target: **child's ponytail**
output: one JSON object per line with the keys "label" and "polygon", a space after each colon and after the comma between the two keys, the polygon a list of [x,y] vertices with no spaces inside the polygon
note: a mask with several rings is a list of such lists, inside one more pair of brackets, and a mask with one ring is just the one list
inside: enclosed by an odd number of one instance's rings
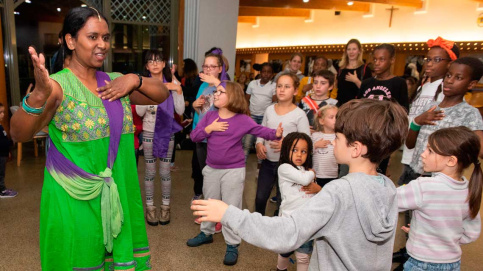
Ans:
{"label": "child's ponytail", "polygon": [[469,181],[467,202],[469,206],[469,214],[472,219],[476,217],[480,209],[482,196],[483,180],[483,174],[478,157],[481,148],[479,137],[467,127],[461,126],[459,127],[445,128],[436,131],[429,136],[428,143],[432,150],[436,153],[443,156],[455,156],[458,161],[458,172],[462,175],[463,170],[474,164],[475,167]]}
{"label": "child's ponytail", "polygon": [[479,160],[474,163],[474,168],[473,172],[469,181],[468,192],[469,190],[468,196],[468,200],[470,212],[470,216],[473,220],[476,217],[480,209],[482,196],[483,180],[483,174]]}

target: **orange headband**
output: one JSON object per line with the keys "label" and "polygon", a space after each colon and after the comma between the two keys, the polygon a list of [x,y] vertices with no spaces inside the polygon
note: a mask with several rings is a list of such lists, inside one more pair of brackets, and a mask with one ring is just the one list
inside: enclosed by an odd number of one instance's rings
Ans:
{"label": "orange headband", "polygon": [[446,51],[451,59],[452,60],[456,60],[457,58],[456,54],[451,50],[454,46],[454,42],[452,41],[446,40],[440,37],[437,37],[435,40],[431,39],[430,38],[427,42],[428,47],[431,48],[436,46],[440,47]]}

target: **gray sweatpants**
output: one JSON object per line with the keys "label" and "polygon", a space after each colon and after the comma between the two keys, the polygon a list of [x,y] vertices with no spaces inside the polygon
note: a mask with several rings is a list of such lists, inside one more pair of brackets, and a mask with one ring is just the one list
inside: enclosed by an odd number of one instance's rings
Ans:
{"label": "gray sweatpants", "polygon": [[[217,199],[241,209],[242,207],[242,201],[244,188],[245,176],[246,172],[245,167],[241,168],[227,169],[216,169],[206,165],[202,171],[204,179],[203,188],[203,194],[205,199]],[[241,238],[225,227],[223,227],[222,232],[226,243],[230,245],[237,245],[241,243]],[[207,235],[211,235],[215,233],[215,223],[211,222],[201,222],[201,231]]]}

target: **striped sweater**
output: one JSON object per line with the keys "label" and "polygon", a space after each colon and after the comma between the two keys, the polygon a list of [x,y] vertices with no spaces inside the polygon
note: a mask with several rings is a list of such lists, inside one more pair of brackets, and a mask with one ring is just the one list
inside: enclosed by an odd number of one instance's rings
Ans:
{"label": "striped sweater", "polygon": [[431,177],[421,177],[412,181],[407,185],[399,187],[397,190],[399,212],[407,210],[413,210],[413,215],[411,221],[409,236],[406,247],[410,256],[420,261],[436,263],[452,263],[460,260],[462,252],[460,245],[470,243],[476,240],[480,236],[481,225],[480,214],[474,219],[469,218],[469,206],[466,200],[468,195],[468,180],[463,177],[463,181],[457,181],[442,173],[436,173]]}

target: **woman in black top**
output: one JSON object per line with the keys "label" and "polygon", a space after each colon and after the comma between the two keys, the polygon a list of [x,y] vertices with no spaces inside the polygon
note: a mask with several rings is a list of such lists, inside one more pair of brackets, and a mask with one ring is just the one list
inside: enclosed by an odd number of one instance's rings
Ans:
{"label": "woman in black top", "polygon": [[346,45],[342,58],[339,64],[339,71],[337,77],[337,95],[338,105],[340,106],[348,101],[357,97],[361,83],[365,79],[370,78],[372,75],[370,68],[365,65],[362,59],[363,55],[363,50],[360,42],[356,39],[351,39]]}

